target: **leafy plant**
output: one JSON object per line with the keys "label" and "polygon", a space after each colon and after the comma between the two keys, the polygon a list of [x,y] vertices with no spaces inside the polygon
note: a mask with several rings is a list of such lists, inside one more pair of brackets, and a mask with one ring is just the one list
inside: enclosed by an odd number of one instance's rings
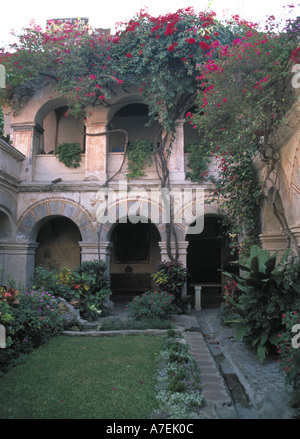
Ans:
{"label": "leafy plant", "polygon": [[223,296],[224,300],[221,304],[220,308],[218,312],[218,316],[225,325],[228,321],[232,321],[233,319],[238,317],[235,312],[235,307],[231,302],[232,298],[236,303],[238,300],[239,296],[244,293],[239,289],[237,282],[234,280],[229,281],[224,287],[225,291]]}
{"label": "leafy plant", "polygon": [[185,266],[179,261],[163,261],[158,264],[156,273],[152,274],[152,278],[156,283],[160,292],[166,291],[170,294],[174,295],[177,306],[183,311],[185,306],[186,302],[189,298],[188,296],[182,298],[182,293],[183,287],[187,280],[187,270]]}
{"label": "leafy plant", "polygon": [[151,419],[187,419],[198,418],[205,401],[202,395],[201,386],[201,379],[200,372],[194,357],[189,351],[187,346],[180,343],[172,338],[168,338],[163,349],[157,357],[158,373],[156,386],[158,407],[151,415]]}
{"label": "leafy plant", "polygon": [[[239,33],[230,44],[225,45],[219,44],[207,55],[206,62],[199,66],[199,92],[196,98],[196,109],[195,114],[188,113],[189,122],[198,130],[201,140],[201,147],[198,158],[190,161],[192,179],[202,182],[203,178],[201,164],[202,154],[206,160],[209,155],[218,168],[211,178],[212,183],[210,202],[216,201],[233,224],[232,233],[237,234],[234,243],[239,249],[242,257],[248,257],[251,245],[257,242],[259,230],[257,223],[259,205],[267,196],[267,190],[274,181],[274,174],[278,176],[280,157],[275,145],[278,131],[285,122],[286,115],[297,97],[291,85],[291,54],[298,45],[297,36],[299,17],[288,20],[284,23],[280,23],[272,16],[268,20],[264,30],[245,22],[239,21]],[[258,156],[270,171],[265,173],[258,182],[254,161]],[[290,238],[293,233],[281,222],[282,231]]]}
{"label": "leafy plant", "polygon": [[109,311],[106,306],[107,299],[112,293],[110,289],[110,280],[106,262],[95,260],[93,261],[85,261],[79,266],[72,270],[64,266],[59,273],[54,270],[49,272],[41,267],[36,267],[33,281],[35,288],[41,288],[46,285],[45,289],[51,292],[57,297],[62,297],[75,307],[79,309],[81,317],[89,321],[98,319],[100,314],[105,316]]}
{"label": "leafy plant", "polygon": [[165,320],[169,319],[172,314],[178,314],[178,307],[176,307],[173,295],[166,292],[156,292],[148,291],[140,296],[136,296],[128,305],[127,309],[129,312],[129,317],[130,317],[136,320],[149,319],[161,319]]}
{"label": "leafy plant", "polygon": [[0,287],[0,300],[6,302],[11,306],[17,305],[19,302],[17,295],[18,296],[19,291],[11,287],[7,287],[4,286]]}
{"label": "leafy plant", "polygon": [[39,291],[19,292],[18,297],[18,303],[12,305],[6,300],[0,302],[0,323],[5,326],[7,339],[6,348],[1,351],[0,363],[0,367],[2,371],[6,370],[12,365],[19,361],[23,356],[44,343],[54,336],[59,334],[63,327],[61,318],[58,313],[56,300],[54,296],[44,290]]}
{"label": "leafy plant", "polygon": [[[238,287],[243,293],[235,300],[228,296],[227,301],[232,305],[234,313],[240,316],[227,322],[234,323],[237,328],[237,339],[243,339],[247,345],[255,349],[258,357],[261,362],[265,359],[266,355],[274,353],[278,340],[278,334],[282,328],[282,322],[280,317],[285,310],[292,308],[297,300],[297,293],[293,287],[289,288],[284,291],[281,286],[284,282],[284,271],[280,267],[276,269],[276,254],[272,255],[266,250],[262,250],[257,246],[253,246],[251,250],[251,255],[244,265],[238,264],[239,268],[248,274],[240,276],[230,273],[225,273],[236,282]],[[300,280],[298,268],[298,285]]]}
{"label": "leafy plant", "polygon": [[146,165],[151,166],[153,162],[152,155],[153,157],[153,145],[151,142],[143,140],[138,140],[129,144],[127,148],[127,156],[128,160],[127,169],[128,170],[127,177],[128,179],[141,177],[146,175],[143,170]]}
{"label": "leafy plant", "polygon": [[66,166],[72,168],[76,168],[80,166],[81,156],[82,150],[81,152],[81,147],[79,143],[70,143],[64,142],[66,143],[59,144],[56,149],[56,154],[60,162],[61,161]]}
{"label": "leafy plant", "polygon": [[208,166],[211,161],[211,152],[209,148],[205,147],[205,145],[197,143],[192,143],[186,147],[186,151],[188,154],[188,166],[190,169],[186,176],[188,178],[192,181],[204,181],[208,179],[209,175]]}
{"label": "leafy plant", "polygon": [[[281,372],[284,376],[287,384],[293,385],[294,393],[292,403],[298,407],[300,404],[300,352],[297,339],[295,345],[293,342],[293,338],[297,335],[293,330],[294,327],[300,323],[300,306],[298,309],[284,313],[282,316],[283,329],[278,335],[278,353],[280,358],[279,363],[279,367]],[[296,326],[298,330],[299,333],[299,326]]]}

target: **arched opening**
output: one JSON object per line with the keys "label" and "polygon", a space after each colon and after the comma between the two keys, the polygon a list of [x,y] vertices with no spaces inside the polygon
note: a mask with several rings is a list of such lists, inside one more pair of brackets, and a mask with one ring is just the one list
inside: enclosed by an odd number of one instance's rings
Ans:
{"label": "arched opening", "polygon": [[0,210],[0,242],[5,242],[11,239],[12,235],[12,227],[10,219],[6,213]]}
{"label": "arched opening", "polygon": [[139,222],[135,224],[128,221],[127,223],[117,223],[111,235],[111,240],[113,244],[110,266],[111,280],[111,288],[113,292],[113,300],[130,300],[135,296],[144,292],[152,289],[154,284],[151,278],[151,273],[155,272],[157,264],[160,260],[160,249],[159,247],[160,235],[155,225],[150,222],[144,223]]}
{"label": "arched opening", "polygon": [[191,234],[187,233],[186,238],[189,243],[187,253],[187,266],[190,277],[188,283],[188,294],[194,295],[194,284],[202,285],[202,307],[219,306],[222,298],[222,285],[224,285],[225,279],[223,271],[235,271],[235,268],[230,265],[231,261],[236,260],[236,255],[232,255],[227,234],[227,227],[223,225],[223,220],[218,216],[205,216],[204,221],[204,228],[201,234]]}
{"label": "arched opening", "polygon": [[55,100],[50,108],[41,109],[36,118],[36,125],[35,136],[36,150],[38,154],[54,154],[58,145],[62,143],[79,143],[83,153],[85,150],[85,124],[71,115],[68,114],[68,107],[65,105],[61,105],[60,101],[55,105]]}
{"label": "arched opening", "polygon": [[[187,151],[189,146],[195,143],[199,143],[201,140],[199,133],[197,129],[193,128],[193,125],[190,120],[187,119],[185,123],[184,124],[184,148],[186,153]],[[193,107],[188,110],[187,114],[192,113],[192,114],[196,111],[196,107]]]}
{"label": "arched opening", "polygon": [[68,218],[60,216],[56,216],[48,219],[40,228],[36,239],[39,245],[36,251],[35,262],[35,267],[40,266],[50,271],[55,269],[59,271],[64,267],[72,269],[80,264],[80,252],[79,241],[81,241],[81,234],[76,224]]}
{"label": "arched opening", "polygon": [[[146,140],[155,143],[155,133],[156,123],[154,123],[149,126],[150,118],[148,114],[148,106],[141,103],[133,103],[124,106],[117,111],[110,122],[110,129],[114,130],[117,129],[127,130],[129,142],[132,143],[137,140]],[[124,152],[124,134],[116,132],[111,134],[109,137],[109,152]]]}

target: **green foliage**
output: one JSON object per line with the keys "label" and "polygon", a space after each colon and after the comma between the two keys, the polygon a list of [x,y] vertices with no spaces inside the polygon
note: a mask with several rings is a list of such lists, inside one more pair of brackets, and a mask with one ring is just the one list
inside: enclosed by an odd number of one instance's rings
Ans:
{"label": "green foliage", "polygon": [[112,293],[110,289],[110,280],[106,262],[95,260],[93,261],[85,261],[75,269],[71,270],[65,267],[58,273],[56,270],[49,272],[41,267],[36,267],[33,281],[36,288],[41,288],[46,285],[47,290],[52,292],[57,297],[62,297],[75,307],[79,309],[81,317],[89,321],[97,320],[100,316],[106,315],[109,311],[106,306],[107,299]]}
{"label": "green foliage", "polygon": [[200,373],[194,357],[189,351],[187,346],[180,343],[172,338],[168,338],[163,349],[157,358],[158,372],[156,388],[157,394],[157,399],[159,407],[152,413],[151,419],[187,419],[198,418],[201,410],[205,403],[205,401],[202,395]]}
{"label": "green foliage", "polygon": [[158,292],[167,292],[170,294],[174,295],[177,306],[181,309],[181,313],[184,309],[184,306],[189,297],[182,297],[182,293],[183,287],[187,280],[187,270],[180,261],[176,261],[165,261],[158,263],[156,272],[152,276],[158,287]]}
{"label": "green foliage", "polygon": [[129,144],[127,148],[127,156],[128,160],[127,169],[128,170],[127,177],[128,179],[142,177],[146,175],[143,169],[144,169],[145,165],[151,166],[153,162],[153,144],[148,141],[138,140]]}
{"label": "green foliage", "polygon": [[129,312],[129,317],[130,317],[136,320],[149,319],[159,319],[166,320],[170,319],[172,314],[177,314],[179,310],[175,303],[173,295],[166,292],[155,292],[149,291],[141,295],[136,296],[128,305],[127,309]]}
{"label": "green foliage", "polygon": [[300,313],[300,307],[298,306],[297,310],[293,310],[285,313],[282,316],[282,325],[283,323],[282,331],[278,335],[278,353],[280,358],[279,363],[279,367],[281,372],[284,376],[287,384],[293,385],[294,393],[292,403],[299,407],[300,403],[300,361],[299,338],[296,333],[299,333]]}
{"label": "green foliage", "polygon": [[61,161],[66,166],[72,168],[76,168],[80,166],[81,156],[82,150],[81,152],[81,147],[79,143],[68,143],[66,142],[58,145],[56,150],[56,154],[60,162]]}
{"label": "green foliage", "polygon": [[157,329],[171,330],[176,327],[172,322],[168,320],[154,319],[150,319],[136,320],[130,319],[122,320],[118,318],[107,318],[109,319],[104,319],[101,323],[100,331],[134,330]]}
{"label": "green foliage", "polygon": [[279,24],[271,20],[264,31],[248,23],[240,23],[239,34],[230,45],[218,45],[208,54],[206,63],[199,66],[199,92],[196,99],[198,109],[194,115],[188,114],[190,121],[198,130],[201,140],[198,160],[195,156],[190,162],[191,172],[190,176],[195,181],[202,181],[204,174],[200,159],[210,156],[216,165],[216,171],[210,175],[213,185],[209,202],[216,201],[232,225],[232,233],[235,237],[234,243],[240,250],[240,257],[249,257],[249,244],[257,243],[259,210],[260,203],[266,186],[266,181],[257,181],[253,164],[255,158],[259,155],[264,162],[272,164],[272,169],[277,172],[276,164],[278,160],[277,152],[273,147],[276,137],[276,132],[284,122],[287,112],[295,100],[295,95],[291,85],[292,74],[289,65],[292,51],[298,46],[297,34],[294,30],[300,19],[292,20],[286,27],[282,26],[280,31],[275,27]]}
{"label": "green foliage", "polygon": [[261,250],[258,246],[253,246],[250,258],[246,261],[245,265],[239,265],[240,269],[247,273],[241,277],[231,273],[225,273],[236,282],[239,289],[243,294],[239,295],[236,301],[228,295],[226,299],[228,304],[232,306],[234,314],[239,316],[227,322],[232,323],[237,327],[237,339],[243,339],[249,347],[254,348],[261,363],[268,354],[274,354],[278,340],[277,335],[282,329],[281,315],[288,309],[292,309],[299,301],[300,273],[298,265],[293,265],[293,268],[287,273],[290,277],[293,270],[293,283],[286,285],[285,279],[286,271],[286,254],[276,268],[276,253],[272,256],[265,250]]}
{"label": "green foliage", "polygon": [[28,356],[25,363],[21,364],[1,379],[0,417],[1,421],[5,419],[110,419],[117,419],[149,419],[151,413],[157,405],[155,400],[156,394],[154,388],[157,369],[156,358],[164,341],[164,337],[158,336],[124,336],[114,337],[71,337],[64,336],[56,337],[40,349],[37,349]]}
{"label": "green foliage", "polygon": [[6,329],[7,344],[5,349],[1,350],[0,363],[0,367],[2,371],[6,370],[12,365],[21,360],[23,355],[29,353],[34,349],[48,341],[52,337],[59,334],[62,329],[62,321],[58,313],[57,304],[53,295],[43,290],[38,291],[24,292],[19,292],[18,297],[18,304],[10,305],[8,300],[0,301],[0,324],[4,325]]}
{"label": "green foliage", "polygon": [[208,166],[211,160],[211,152],[209,148],[205,148],[204,144],[194,143],[186,146],[186,151],[188,154],[188,167],[192,170],[186,173],[188,174],[185,176],[193,181],[199,181],[197,182],[205,181],[208,176],[209,172],[208,170]]}

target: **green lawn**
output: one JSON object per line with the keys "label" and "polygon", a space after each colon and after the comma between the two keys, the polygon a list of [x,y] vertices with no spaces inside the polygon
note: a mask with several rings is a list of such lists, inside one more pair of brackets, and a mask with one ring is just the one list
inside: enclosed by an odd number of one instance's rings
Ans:
{"label": "green lawn", "polygon": [[0,380],[0,419],[88,419],[92,418],[101,419],[149,419],[151,413],[156,406],[154,387],[156,380],[156,355],[160,352],[165,337],[140,335],[140,336],[92,337],[70,337],[62,336],[55,338],[30,354],[25,363],[15,367]]}

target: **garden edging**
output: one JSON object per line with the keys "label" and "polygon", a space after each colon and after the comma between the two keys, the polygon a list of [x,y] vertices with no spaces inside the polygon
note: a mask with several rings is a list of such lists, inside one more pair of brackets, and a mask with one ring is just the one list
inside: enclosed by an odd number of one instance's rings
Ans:
{"label": "garden edging", "polygon": [[[70,336],[107,336],[130,335],[142,335],[140,334],[149,335],[166,335],[168,330],[162,329],[147,329],[143,330],[121,330],[103,331],[99,330],[91,331],[62,331],[60,334]],[[174,331],[178,334],[182,334],[186,329],[183,327],[177,327]]]}

